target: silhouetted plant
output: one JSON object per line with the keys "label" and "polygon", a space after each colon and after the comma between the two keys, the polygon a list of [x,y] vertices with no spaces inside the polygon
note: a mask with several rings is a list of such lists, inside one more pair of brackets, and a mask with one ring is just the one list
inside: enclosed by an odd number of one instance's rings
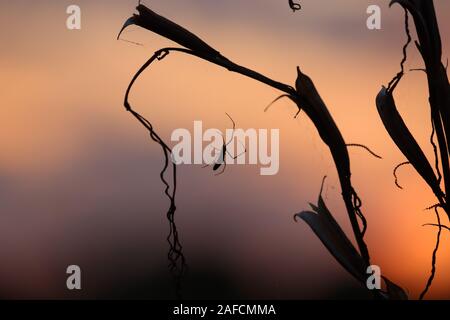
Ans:
{"label": "silhouetted plant", "polygon": [[[365,285],[367,276],[366,272],[371,264],[369,251],[363,237],[367,228],[367,222],[361,210],[362,202],[352,184],[350,160],[348,147],[361,147],[380,158],[363,144],[347,144],[312,80],[297,67],[297,78],[294,87],[271,79],[257,72],[233,62],[191,32],[139,3],[137,11],[125,24],[119,34],[130,25],[136,25],[174,41],[183,47],[169,47],[158,50],[140,69],[130,83],[125,99],[125,107],[149,132],[152,139],[162,147],[165,158],[165,165],[160,177],[166,186],[166,194],[172,202],[168,213],[171,229],[169,237],[170,248],[169,259],[179,287],[180,280],[185,270],[185,262],[175,225],[176,166],[172,165],[173,181],[171,189],[164,177],[172,151],[156,133],[151,124],[130,106],[128,99],[131,88],[140,75],[156,60],[162,60],[172,52],[188,54],[207,61],[280,90],[284,94],[277,98],[287,97],[295,103],[298,109],[297,115],[302,111],[312,120],[322,140],[329,148],[337,170],[342,191],[342,196],[358,248],[356,249],[328,210],[320,192],[317,205],[311,205],[312,211],[305,211],[294,216],[300,218],[307,223],[338,262],[361,283]],[[442,228],[449,228],[441,225],[438,209],[441,208],[448,213],[448,192],[450,185],[450,173],[448,160],[450,125],[449,121],[450,103],[450,91],[445,67],[441,64],[441,48],[439,31],[432,0],[396,0],[391,3],[398,3],[405,8],[405,27],[408,39],[403,49],[403,58],[400,71],[389,84],[387,88],[383,87],[377,97],[376,103],[382,121],[391,137],[408,161],[428,184],[436,196],[438,203],[434,207],[438,220],[437,224],[430,224],[439,228],[437,244],[433,254],[432,273],[421,298],[425,295],[434,278],[436,257]],[[435,151],[437,176],[398,112],[393,97],[393,92],[405,73],[404,68],[407,48],[412,39],[409,32],[408,11],[413,15],[419,39],[416,44],[423,57],[426,66],[424,70],[428,76],[433,130],[431,141]],[[407,299],[406,291],[383,276],[387,291],[373,290],[375,298],[400,299]],[[441,164],[446,192],[441,191],[441,174],[438,166]],[[293,11],[301,9],[293,0],[289,0],[289,4]],[[433,138],[435,134],[439,143],[440,158]]]}
{"label": "silhouetted plant", "polygon": [[[405,28],[408,40],[403,48],[403,58],[400,65],[402,70],[390,81],[387,88],[383,86],[376,100],[378,112],[387,131],[396,145],[408,161],[400,164],[394,170],[396,185],[400,188],[397,177],[396,172],[399,167],[407,164],[411,164],[428,185],[436,197],[437,204],[428,209],[435,209],[438,229],[436,245],[432,257],[432,271],[425,288],[420,296],[421,300],[428,291],[434,278],[436,270],[436,257],[439,246],[442,227],[438,208],[444,209],[450,219],[450,213],[448,205],[450,186],[450,171],[449,162],[450,140],[450,89],[446,69],[442,62],[442,50],[441,39],[433,1],[427,0],[393,0],[390,5],[397,3],[401,5],[405,11]],[[413,16],[418,38],[415,44],[421,55],[425,65],[423,71],[427,74],[432,131],[430,141],[434,151],[435,161],[435,171],[406,125],[397,109],[393,95],[395,89],[405,74],[404,65],[407,59],[407,49],[412,40],[410,33],[408,14]],[[443,175],[445,193],[441,188]],[[439,149],[434,141],[435,136],[438,142]]]}
{"label": "silhouetted plant", "polygon": [[[134,110],[129,102],[129,95],[134,84],[144,70],[156,59],[162,59],[166,53],[163,51],[156,54],[135,74],[128,87],[125,95],[124,104],[126,110],[132,114],[148,131],[152,140],[160,145],[164,154],[164,166],[160,174],[160,178],[165,186],[165,194],[170,201],[170,205],[167,214],[167,218],[169,222],[169,234],[167,238],[169,246],[168,258],[169,262],[169,268],[175,280],[176,292],[177,297],[181,299],[181,281],[186,271],[187,267],[186,261],[181,243],[179,239],[177,227],[175,222],[176,202],[177,180],[177,171],[176,164],[171,161],[171,157],[172,151],[156,132],[153,128],[152,124],[140,114]],[[166,180],[165,176],[169,167],[169,163],[171,163],[172,171],[172,185]]]}

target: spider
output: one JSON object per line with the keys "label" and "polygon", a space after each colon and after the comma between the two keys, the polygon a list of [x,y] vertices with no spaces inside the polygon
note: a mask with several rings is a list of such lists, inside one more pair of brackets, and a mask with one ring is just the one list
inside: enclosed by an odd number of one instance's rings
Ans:
{"label": "spider", "polygon": [[231,121],[233,125],[231,139],[230,137],[230,141],[226,142],[224,137],[222,133],[221,134],[223,142],[223,146],[219,149],[217,148],[213,148],[216,150],[220,152],[220,153],[216,161],[210,164],[208,164],[202,167],[203,168],[213,165],[213,171],[217,171],[221,168],[223,169],[219,172],[215,174],[217,176],[223,174],[225,171],[227,163],[226,162],[226,156],[227,154],[234,160],[246,153],[245,145],[244,147],[244,151],[238,155],[234,156],[227,150],[227,146],[233,141],[235,129],[236,129],[236,125],[234,121],[231,116],[227,113],[226,114]]}

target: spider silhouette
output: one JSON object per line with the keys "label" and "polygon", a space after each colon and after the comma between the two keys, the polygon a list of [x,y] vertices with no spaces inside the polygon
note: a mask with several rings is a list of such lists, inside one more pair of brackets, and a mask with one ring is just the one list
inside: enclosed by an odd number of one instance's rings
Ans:
{"label": "spider silhouette", "polygon": [[223,142],[223,144],[221,148],[220,149],[212,147],[216,150],[220,152],[219,156],[218,156],[217,160],[210,164],[207,164],[201,168],[205,168],[212,165],[213,167],[213,171],[217,171],[221,168],[223,169],[219,172],[215,174],[216,176],[220,175],[224,173],[227,165],[226,159],[226,155],[229,155],[231,159],[235,160],[236,159],[246,153],[245,145],[244,147],[244,151],[238,155],[234,156],[227,150],[227,147],[233,140],[236,127],[235,121],[232,118],[227,112],[226,114],[231,121],[233,125],[231,139],[230,137],[230,141],[226,142],[224,137],[222,133],[221,134]]}

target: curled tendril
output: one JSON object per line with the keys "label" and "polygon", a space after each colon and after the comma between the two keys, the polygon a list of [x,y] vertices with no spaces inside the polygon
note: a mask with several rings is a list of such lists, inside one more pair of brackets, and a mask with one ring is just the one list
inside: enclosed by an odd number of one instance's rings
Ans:
{"label": "curled tendril", "polygon": [[401,61],[400,66],[401,69],[397,74],[390,82],[388,85],[388,90],[389,92],[393,92],[393,91],[400,81],[403,76],[404,76],[405,72],[404,66],[407,60],[407,50],[412,40],[412,37],[410,32],[409,23],[409,17],[408,12],[405,8],[405,30],[407,37],[407,41],[403,47],[403,57]]}
{"label": "curled tendril", "polygon": [[430,142],[433,148],[433,151],[435,159],[435,165],[437,176],[437,181],[438,185],[440,185],[442,181],[442,174],[439,167],[439,163],[438,148],[434,140],[434,139],[436,135],[436,129],[432,116],[431,121],[432,127],[432,131],[430,139]]}
{"label": "curled tendril", "polygon": [[[126,110],[132,114],[147,130],[152,140],[161,146],[164,156],[164,166],[160,173],[160,179],[165,187],[164,193],[170,202],[170,206],[167,212],[167,219],[169,223],[169,234],[166,239],[169,245],[169,251],[167,256],[169,261],[169,269],[175,280],[176,297],[181,300],[181,282],[187,270],[187,265],[177,228],[175,221],[176,205],[177,177],[177,171],[176,164],[170,161],[172,151],[170,148],[157,133],[149,120],[133,109],[129,101],[129,96],[132,88],[136,81],[145,70],[156,60],[160,61],[166,57],[171,51],[177,49],[169,48],[165,48],[155,52],[151,58],[139,69],[130,82],[125,95],[124,104]],[[170,166],[172,169],[172,180],[169,182],[166,178],[166,174]]]}
{"label": "curled tendril", "polygon": [[441,218],[440,220],[439,210],[438,210],[440,206],[435,206],[435,208],[434,208],[437,220],[437,224],[434,225],[439,228],[438,231],[437,236],[436,243],[432,256],[432,264],[431,273],[429,277],[425,288],[421,294],[420,295],[419,300],[423,300],[423,299],[429,290],[432,284],[436,274],[436,266],[437,254],[439,249],[440,241],[441,234],[443,227],[441,224]]}
{"label": "curled tendril", "polygon": [[[289,94],[285,94],[281,95],[272,101],[264,110],[264,112],[267,112],[275,103],[284,98],[288,98],[294,102],[295,103],[296,103],[294,98]],[[299,109],[294,117],[296,119],[299,115],[300,114],[302,109],[300,107]]]}
{"label": "curled tendril", "polygon": [[290,8],[294,11],[293,12],[301,10],[302,8],[301,4],[293,2],[295,1],[293,0],[289,0],[289,4]]}
{"label": "curled tendril", "polygon": [[428,211],[434,209],[438,207],[442,207],[441,206],[438,202],[438,204],[435,204],[424,209],[424,211]]}
{"label": "curled tendril", "polygon": [[359,197],[355,190],[352,187],[352,200],[355,213],[359,218],[362,224],[361,236],[364,237],[367,230],[367,220],[362,212],[361,208],[362,206],[362,201]]}
{"label": "curled tendril", "polygon": [[397,172],[400,168],[404,166],[412,164],[409,161],[398,164],[395,168],[394,167],[393,174],[395,178],[395,182],[396,186],[400,189],[403,189],[403,187],[399,184],[398,179]]}
{"label": "curled tendril", "polygon": [[373,156],[378,159],[384,159],[381,156],[377,154],[368,147],[362,144],[347,144],[347,147],[356,147],[364,149],[368,152]]}

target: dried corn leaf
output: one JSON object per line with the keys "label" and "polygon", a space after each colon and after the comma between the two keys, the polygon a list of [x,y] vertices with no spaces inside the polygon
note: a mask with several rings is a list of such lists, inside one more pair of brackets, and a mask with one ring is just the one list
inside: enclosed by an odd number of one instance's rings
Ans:
{"label": "dried corn leaf", "polygon": [[299,217],[306,222],[337,261],[351,274],[360,282],[365,282],[366,277],[365,272],[367,268],[362,258],[357,251],[338,224],[326,206],[321,195],[319,198],[317,206],[311,204],[313,211],[305,211],[300,213],[295,217]]}
{"label": "dried corn leaf", "polygon": [[387,131],[394,142],[411,164],[432,189],[436,195],[442,196],[442,192],[441,190],[435,174],[428,160],[420,147],[404,122],[396,107],[392,93],[383,86],[376,99],[377,109],[381,119]]}
{"label": "dried corn leaf", "polygon": [[135,14],[127,20],[119,33],[118,38],[121,34],[129,25],[136,25],[158,34],[179,44],[184,47],[205,55],[220,56],[220,53],[214,49],[198,37],[183,27],[158,14],[141,4],[140,3],[137,7],[138,14]]}

